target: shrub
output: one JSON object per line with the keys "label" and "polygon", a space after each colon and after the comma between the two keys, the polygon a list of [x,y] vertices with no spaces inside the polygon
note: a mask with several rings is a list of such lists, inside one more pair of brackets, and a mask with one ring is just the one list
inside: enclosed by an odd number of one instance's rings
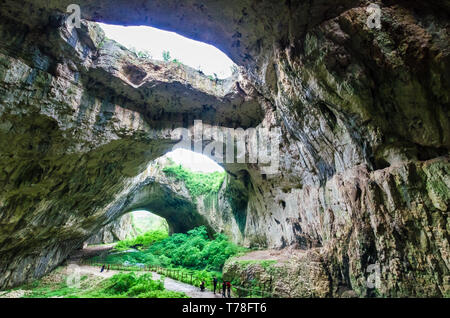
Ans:
{"label": "shrub", "polygon": [[164,61],[168,62],[169,61],[171,60],[170,52],[168,51],[163,51],[162,54]]}
{"label": "shrub", "polygon": [[163,255],[165,264],[170,259],[170,266],[182,267],[203,270],[220,271],[228,258],[246,250],[236,245],[229,241],[225,235],[221,234],[216,234],[213,239],[208,239],[207,231],[205,226],[201,226],[190,231],[186,234],[179,233],[175,234],[170,237],[152,244],[146,252],[157,255],[161,261]]}
{"label": "shrub", "polygon": [[147,248],[141,251],[126,252],[111,254],[104,259],[98,261],[103,263],[118,264],[129,263],[130,265],[139,263],[147,265],[166,267],[181,267],[198,270],[217,271],[221,271],[225,262],[228,258],[246,250],[245,248],[240,247],[229,241],[225,235],[221,234],[216,234],[213,239],[208,238],[207,231],[205,226],[201,226],[190,231],[186,234],[178,233],[161,240],[155,241]]}
{"label": "shrub", "polygon": [[149,298],[184,298],[188,297],[184,293],[178,292],[174,292],[165,290],[163,280],[153,280],[151,273],[143,274],[138,276],[133,272],[129,273],[119,273],[110,278],[103,288],[93,293],[89,294],[89,297],[126,297]]}

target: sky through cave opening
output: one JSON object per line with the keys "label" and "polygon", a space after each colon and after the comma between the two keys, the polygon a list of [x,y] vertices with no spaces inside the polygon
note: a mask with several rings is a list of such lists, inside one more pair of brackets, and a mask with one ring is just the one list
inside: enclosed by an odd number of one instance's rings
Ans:
{"label": "sky through cave opening", "polygon": [[176,164],[181,166],[194,172],[207,173],[220,172],[224,172],[224,168],[207,156],[205,155],[188,150],[179,148],[170,152],[165,155],[166,158],[170,158]]}
{"label": "sky through cave opening", "polygon": [[147,26],[124,26],[99,23],[100,27],[104,30],[106,37],[115,41],[123,45],[132,51],[147,56],[152,59],[158,60],[175,61],[182,63],[203,72],[206,75],[215,76],[219,79],[224,79],[229,77],[236,71],[237,67],[226,54],[215,47],[211,45],[184,37],[176,33],[162,30]]}

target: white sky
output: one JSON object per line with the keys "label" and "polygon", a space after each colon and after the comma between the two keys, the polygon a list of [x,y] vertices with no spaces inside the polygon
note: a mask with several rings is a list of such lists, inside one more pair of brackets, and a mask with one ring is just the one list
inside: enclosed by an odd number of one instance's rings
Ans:
{"label": "white sky", "polygon": [[176,59],[185,64],[194,68],[202,70],[207,75],[212,75],[216,73],[219,79],[223,79],[231,76],[231,67],[234,63],[222,52],[213,46],[208,44],[189,39],[175,33],[161,30],[146,26],[121,26],[98,23],[105,32],[106,36],[129,48],[135,47],[138,51],[149,50],[153,59],[162,60],[162,51],[169,51],[172,59]]}
{"label": "white sky", "polygon": [[187,150],[179,148],[166,154],[166,156],[172,159],[175,163],[180,165],[193,171],[207,173],[215,172],[216,171],[222,172],[225,170],[213,160],[204,155]]}

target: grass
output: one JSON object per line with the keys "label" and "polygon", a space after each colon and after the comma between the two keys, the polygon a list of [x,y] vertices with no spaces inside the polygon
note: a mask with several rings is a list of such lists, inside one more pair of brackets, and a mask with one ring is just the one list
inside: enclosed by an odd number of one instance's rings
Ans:
{"label": "grass", "polygon": [[174,177],[177,180],[184,182],[191,195],[194,199],[202,195],[206,195],[216,193],[220,190],[225,177],[225,172],[201,173],[197,172],[193,172],[185,168],[180,165],[174,165],[163,168],[163,172],[168,176]]}
{"label": "grass", "polygon": [[57,282],[50,282],[43,280],[38,280],[30,284],[19,288],[26,292],[23,298],[122,298],[187,298],[187,295],[181,292],[168,291],[164,287],[164,277],[158,280],[153,280],[151,273],[146,273],[141,275],[137,275],[133,272],[119,273],[109,278],[96,283],[90,281],[87,275],[81,277],[79,287],[68,286],[66,282],[67,275],[60,276]]}
{"label": "grass", "polygon": [[133,240],[127,240],[119,242],[119,248],[127,249],[131,245],[142,243],[146,246],[144,250],[137,250],[133,252],[116,252],[109,255],[104,259],[98,259],[98,263],[121,264],[127,262],[131,265],[128,271],[119,273],[108,279],[103,279],[99,277],[81,276],[80,287],[72,287],[67,285],[67,276],[60,272],[60,268],[51,273],[51,279],[44,278],[26,286],[19,287],[27,292],[23,297],[32,298],[47,298],[51,297],[74,298],[182,298],[187,297],[184,293],[174,292],[165,290],[163,282],[164,276],[159,280],[153,280],[150,272],[138,275],[133,271],[138,269],[136,265],[140,263],[147,265],[159,266],[171,269],[163,274],[183,282],[197,286],[205,280],[207,288],[212,288],[211,283],[214,276],[220,281],[222,277],[221,271],[226,260],[231,257],[242,253],[248,249],[240,247],[229,241],[224,234],[216,234],[212,239],[208,237],[206,228],[203,226],[193,229],[186,234],[180,233],[167,237],[167,232],[153,231]]}

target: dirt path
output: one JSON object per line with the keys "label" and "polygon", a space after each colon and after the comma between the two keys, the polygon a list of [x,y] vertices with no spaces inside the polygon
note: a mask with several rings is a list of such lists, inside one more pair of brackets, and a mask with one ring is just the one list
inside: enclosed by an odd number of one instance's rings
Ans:
{"label": "dirt path", "polygon": [[[201,292],[199,288],[176,280],[166,277],[164,281],[164,285],[167,290],[179,292],[183,292],[187,295],[192,298],[221,298],[221,295],[217,294],[216,295],[212,292],[208,291]],[[108,278],[122,271],[112,270],[100,272],[100,268],[99,267],[84,265],[78,265],[81,275],[85,274],[89,274],[97,276],[104,278]],[[152,274],[152,278],[157,280],[160,279],[161,275],[157,273],[153,272],[141,271],[140,273],[138,270],[137,274],[150,273]],[[76,264],[75,262],[71,264]]]}

